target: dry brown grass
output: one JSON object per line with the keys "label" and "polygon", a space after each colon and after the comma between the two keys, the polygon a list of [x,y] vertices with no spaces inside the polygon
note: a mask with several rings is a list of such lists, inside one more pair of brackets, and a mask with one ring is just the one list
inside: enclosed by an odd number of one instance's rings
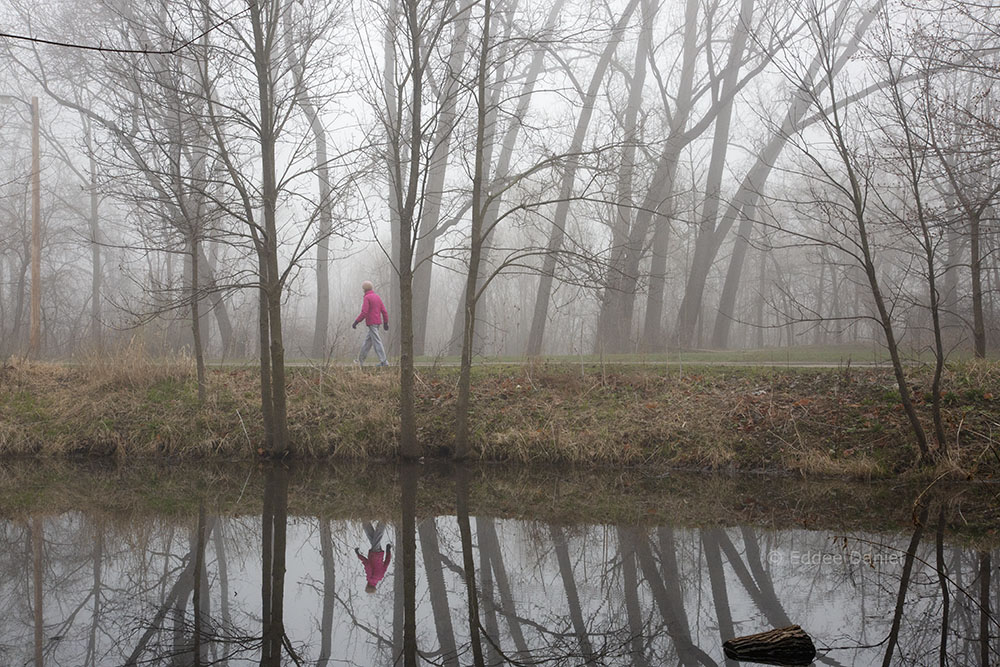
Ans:
{"label": "dry brown grass", "polygon": [[127,343],[102,352],[91,351],[78,358],[78,365],[88,383],[96,390],[112,390],[120,388],[138,389],[147,388],[160,382],[171,380],[182,382],[195,378],[195,359],[185,352],[163,355],[154,355],[150,353],[142,337],[134,336]]}
{"label": "dry brown grass", "polygon": [[[591,369],[581,376],[579,366],[539,365],[475,369],[471,443],[481,459],[525,464],[564,463],[616,466],[665,466],[702,469],[783,470],[804,474],[865,478],[883,476],[912,468],[916,459],[904,416],[892,400],[892,378],[885,372],[787,371],[719,370],[680,374],[647,369]],[[253,368],[215,369],[209,373],[207,402],[197,405],[192,363],[187,358],[149,359],[139,347],[128,346],[115,357],[95,358],[75,366],[17,362],[3,367],[0,388],[0,452],[8,454],[101,454],[119,457],[249,458],[262,440],[258,375]],[[398,453],[398,373],[396,369],[289,368],[287,382],[290,437],[296,456],[312,459],[394,459]],[[986,363],[951,372],[946,418],[952,436],[949,478],[990,476],[1000,472],[1000,451],[991,436],[995,415],[993,393],[1000,395],[1000,371]],[[427,456],[446,456],[451,450],[457,387],[457,371],[419,369],[417,384],[418,435]]]}

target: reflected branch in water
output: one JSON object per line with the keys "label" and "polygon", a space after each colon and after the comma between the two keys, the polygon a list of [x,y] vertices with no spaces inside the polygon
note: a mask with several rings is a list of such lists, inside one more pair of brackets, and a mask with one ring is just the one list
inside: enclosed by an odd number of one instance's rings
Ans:
{"label": "reflected branch in water", "polygon": [[[935,570],[949,583],[953,586],[956,591],[962,594],[973,607],[986,617],[988,623],[1000,628],[1000,621],[990,610],[988,605],[984,607],[981,601],[981,593],[978,598],[966,588],[959,576],[952,577],[936,569],[934,565],[914,553],[912,557],[914,561]],[[857,537],[850,537],[855,541],[861,544],[876,546],[888,550],[894,550],[892,546]],[[909,550],[895,549],[904,555],[909,553]],[[844,536],[835,536],[831,539],[849,539]]]}
{"label": "reflected branch in water", "polygon": [[[126,659],[124,663],[127,667],[133,667],[139,664],[141,656],[147,651],[152,640],[163,626],[165,620],[170,611],[186,606],[186,601],[194,586],[196,567],[196,557],[197,543],[192,541],[189,554],[184,557],[182,567],[179,575],[154,616],[149,622],[132,652]],[[178,651],[186,652],[186,650],[174,648],[174,654]],[[168,574],[164,573],[164,582]],[[207,529],[211,531],[211,526]]]}

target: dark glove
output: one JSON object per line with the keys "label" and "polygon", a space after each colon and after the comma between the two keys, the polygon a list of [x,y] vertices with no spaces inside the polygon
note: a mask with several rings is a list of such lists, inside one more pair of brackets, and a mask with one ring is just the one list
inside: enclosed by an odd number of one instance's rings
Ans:
{"label": "dark glove", "polygon": [[358,323],[356,320],[352,325],[352,329],[356,329]]}
{"label": "dark glove", "polygon": [[383,327],[385,331],[388,331],[389,327],[389,324],[387,318],[383,323]]}

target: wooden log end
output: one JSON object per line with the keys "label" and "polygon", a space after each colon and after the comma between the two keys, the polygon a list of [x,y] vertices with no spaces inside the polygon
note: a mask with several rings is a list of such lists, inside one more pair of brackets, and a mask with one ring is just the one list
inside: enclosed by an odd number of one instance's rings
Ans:
{"label": "wooden log end", "polygon": [[723,649],[727,658],[734,660],[762,664],[792,666],[808,665],[815,659],[816,651],[813,641],[797,624],[752,635],[732,639],[723,643]]}

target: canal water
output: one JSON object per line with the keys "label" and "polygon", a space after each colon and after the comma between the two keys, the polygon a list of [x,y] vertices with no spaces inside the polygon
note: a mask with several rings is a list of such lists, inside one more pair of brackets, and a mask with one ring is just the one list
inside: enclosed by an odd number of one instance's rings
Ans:
{"label": "canal water", "polygon": [[132,471],[63,468],[51,475],[32,464],[2,468],[0,485],[0,665],[394,665],[736,665],[723,654],[723,640],[795,624],[810,634],[817,648],[816,665],[1000,665],[1000,575],[995,503],[998,490],[987,485],[946,489],[690,475],[605,474],[376,466],[321,469],[179,467]]}

